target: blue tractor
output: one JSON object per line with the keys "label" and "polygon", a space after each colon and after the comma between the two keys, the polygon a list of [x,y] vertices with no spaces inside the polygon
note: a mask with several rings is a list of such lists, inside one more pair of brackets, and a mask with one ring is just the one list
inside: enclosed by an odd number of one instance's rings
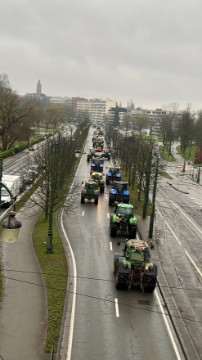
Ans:
{"label": "blue tractor", "polygon": [[110,166],[108,172],[106,174],[106,185],[112,184],[115,181],[121,181],[121,178],[120,167],[112,166]]}
{"label": "blue tractor", "polygon": [[103,174],[104,163],[104,159],[102,158],[93,158],[91,164],[91,175],[94,172],[102,172]]}
{"label": "blue tractor", "polygon": [[127,205],[130,201],[130,194],[128,188],[127,190],[128,182],[122,182],[124,181],[117,182],[119,181],[114,181],[109,193],[109,206],[111,206],[118,202],[118,203],[122,202],[123,203],[127,203]]}

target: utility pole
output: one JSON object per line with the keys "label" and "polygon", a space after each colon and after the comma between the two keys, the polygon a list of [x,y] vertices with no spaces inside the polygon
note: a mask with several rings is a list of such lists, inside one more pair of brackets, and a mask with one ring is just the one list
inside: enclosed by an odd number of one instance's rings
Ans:
{"label": "utility pole", "polygon": [[150,178],[151,173],[151,169],[152,153],[153,147],[151,146],[147,162],[146,178],[146,182],[144,196],[143,210],[143,214],[142,217],[145,218],[146,218],[147,212],[148,200],[149,196]]}
{"label": "utility pole", "polygon": [[158,171],[159,157],[157,157],[156,163],[156,167],[154,183],[153,191],[152,204],[152,211],[150,219],[149,236],[150,239],[152,239],[153,235],[153,231],[155,215],[155,203],[156,197],[157,185]]}

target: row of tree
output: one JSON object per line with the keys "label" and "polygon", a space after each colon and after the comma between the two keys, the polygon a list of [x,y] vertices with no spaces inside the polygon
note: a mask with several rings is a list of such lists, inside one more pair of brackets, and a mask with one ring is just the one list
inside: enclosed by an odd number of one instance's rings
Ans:
{"label": "row of tree", "polygon": [[147,184],[147,174],[149,165],[148,162],[151,154],[150,184],[152,186],[154,178],[154,172],[156,157],[157,153],[156,155],[153,145],[152,141],[146,141],[142,138],[135,135],[129,136],[121,134],[118,130],[112,127],[108,127],[106,135],[107,143],[112,146],[113,150],[113,157],[118,165],[120,165],[122,170],[124,171],[132,188],[137,187],[138,191],[138,200],[140,200],[141,195],[142,191],[145,192]]}
{"label": "row of tree", "polygon": [[144,129],[150,128],[151,133],[152,131],[152,126],[159,125],[159,134],[161,137],[164,146],[166,146],[170,155],[171,155],[171,146],[173,142],[177,140],[180,141],[181,149],[184,154],[186,150],[194,144],[197,149],[198,153],[202,151],[202,111],[198,112],[197,117],[191,113],[189,106],[186,110],[179,112],[177,104],[172,104],[171,108],[163,114],[156,117],[156,125],[152,119],[152,124],[149,119],[149,115],[145,113],[129,114],[125,116],[121,126],[119,116],[119,109],[117,105],[114,117],[113,126],[118,128],[122,127],[126,130],[133,130],[140,133]]}
{"label": "row of tree", "polygon": [[[77,189],[81,184],[74,183],[74,187],[72,187],[70,192],[71,181],[70,181],[73,174],[75,159],[75,152],[81,149],[87,136],[89,128],[89,123],[84,121],[77,126],[72,136],[68,136],[62,131],[57,132],[54,136],[48,137],[36,151],[32,157],[32,162],[37,168],[37,181],[38,185],[37,198],[34,194],[31,198],[32,202],[37,204],[44,210],[46,219],[63,206],[67,211],[73,206],[75,194]],[[68,202],[67,199],[67,194],[69,193]]]}

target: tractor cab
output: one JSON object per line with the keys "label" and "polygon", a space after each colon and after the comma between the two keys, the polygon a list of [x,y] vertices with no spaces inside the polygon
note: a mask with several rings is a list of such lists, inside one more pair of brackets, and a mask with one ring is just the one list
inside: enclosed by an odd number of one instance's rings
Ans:
{"label": "tractor cab", "polygon": [[98,186],[97,182],[89,180],[89,181],[85,183],[85,187],[89,193],[92,192],[92,193],[96,190],[98,190]]}
{"label": "tractor cab", "polygon": [[133,205],[129,204],[127,204],[117,203],[114,212],[116,215],[117,216],[121,218],[122,217],[133,217],[134,215],[134,209]]}
{"label": "tractor cab", "polygon": [[132,267],[138,265],[144,265],[145,262],[149,262],[150,261],[150,257],[149,246],[147,242],[141,240],[133,239],[131,240],[126,240],[125,245],[124,252],[126,259],[130,261],[132,266]]}

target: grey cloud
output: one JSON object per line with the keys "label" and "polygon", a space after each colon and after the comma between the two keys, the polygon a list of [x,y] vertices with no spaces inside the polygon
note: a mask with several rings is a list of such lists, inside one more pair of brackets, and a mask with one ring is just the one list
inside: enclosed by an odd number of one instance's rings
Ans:
{"label": "grey cloud", "polygon": [[172,0],[168,1],[158,0],[56,0],[38,0],[34,1],[20,0],[2,0],[1,5],[0,38],[1,48],[1,72],[7,73],[13,86],[20,94],[35,91],[36,83],[40,77],[43,87],[43,91],[48,95],[65,95],[72,96],[77,95],[89,97],[107,97],[124,102],[132,98],[136,105],[147,106],[160,106],[172,102],[177,102],[184,106],[189,102],[199,109],[201,105],[200,93],[201,87],[201,65],[202,49],[200,36],[202,31],[201,15],[202,5],[201,0]]}

